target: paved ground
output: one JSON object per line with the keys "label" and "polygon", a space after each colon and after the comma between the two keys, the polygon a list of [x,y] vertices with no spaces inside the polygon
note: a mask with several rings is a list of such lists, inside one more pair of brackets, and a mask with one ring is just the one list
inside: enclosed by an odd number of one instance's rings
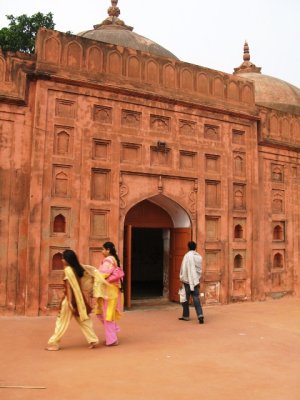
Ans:
{"label": "paved ground", "polygon": [[[0,317],[0,385],[35,386],[46,387],[42,389],[0,388],[0,400],[82,400],[182,400],[191,399],[220,400],[300,400],[300,299],[291,298],[264,302],[205,307],[205,325],[199,325],[195,319],[185,322],[177,320],[181,310],[178,304],[169,304],[162,307],[139,308],[124,313],[121,323],[120,346],[111,348],[101,346],[92,350],[88,349],[74,320],[62,342],[62,350],[58,352],[45,352],[44,347],[54,327],[54,317],[27,318],[23,317]],[[94,321],[101,340],[103,336],[101,325]]]}

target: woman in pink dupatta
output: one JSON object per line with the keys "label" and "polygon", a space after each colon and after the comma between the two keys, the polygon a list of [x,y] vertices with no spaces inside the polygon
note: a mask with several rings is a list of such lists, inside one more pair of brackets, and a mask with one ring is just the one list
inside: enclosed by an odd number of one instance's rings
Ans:
{"label": "woman in pink dupatta", "polygon": [[[119,279],[110,283],[115,287],[116,293],[115,299],[99,299],[96,310],[96,314],[98,318],[103,324],[105,332],[106,346],[114,346],[118,345],[117,333],[121,330],[120,329],[116,321],[121,318],[121,312],[123,308],[123,294],[121,291],[121,281]],[[100,273],[104,275],[106,279],[109,279],[116,267],[120,267],[120,261],[113,243],[111,242],[104,242],[102,252],[105,258],[101,263],[98,269]]]}

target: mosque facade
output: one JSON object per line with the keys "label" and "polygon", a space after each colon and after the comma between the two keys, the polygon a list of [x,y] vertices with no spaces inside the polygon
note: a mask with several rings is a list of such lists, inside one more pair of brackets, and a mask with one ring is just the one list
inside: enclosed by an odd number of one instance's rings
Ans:
{"label": "mosque facade", "polygon": [[0,315],[48,315],[56,311],[63,293],[61,251],[71,248],[77,252],[82,263],[100,264],[102,243],[109,240],[115,243],[125,270],[125,304],[129,309],[134,300],[149,297],[163,297],[171,301],[178,301],[179,268],[189,240],[195,240],[203,259],[201,298],[203,304],[210,305],[300,295],[300,90],[284,81],[264,75],[250,60],[249,46],[245,42],[243,63],[230,74],[184,62],[158,44],[137,34],[119,18],[118,1],[112,1],[108,18],[91,30],[74,35],[43,29],[38,32],[35,55],[0,52],[0,145],[1,153],[0,230],[1,240],[0,263]]}

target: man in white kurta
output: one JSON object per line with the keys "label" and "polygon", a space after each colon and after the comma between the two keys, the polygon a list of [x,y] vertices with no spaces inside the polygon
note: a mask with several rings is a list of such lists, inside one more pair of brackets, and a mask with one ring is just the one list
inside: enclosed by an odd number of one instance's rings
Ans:
{"label": "man in white kurta", "polygon": [[200,281],[202,270],[202,258],[200,254],[196,250],[196,243],[191,240],[188,244],[188,251],[185,255],[182,261],[180,272],[180,280],[183,286],[180,292],[181,302],[183,309],[183,315],[179,319],[187,322],[190,318],[189,311],[189,301],[191,295],[193,300],[193,301],[199,323],[202,324],[204,323],[203,311],[201,305],[199,297],[199,293]]}

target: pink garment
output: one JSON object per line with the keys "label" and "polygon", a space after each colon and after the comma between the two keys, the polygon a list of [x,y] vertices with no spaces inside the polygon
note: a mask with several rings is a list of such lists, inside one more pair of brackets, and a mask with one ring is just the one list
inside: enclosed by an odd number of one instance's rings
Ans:
{"label": "pink garment", "polygon": [[107,305],[107,301],[103,300],[103,310],[104,316],[102,314],[98,314],[97,317],[102,323],[104,327],[105,335],[106,345],[110,345],[118,342],[117,334],[120,330],[119,326],[118,325],[115,321],[107,321],[104,317],[106,315]]}
{"label": "pink garment", "polygon": [[[105,332],[106,345],[110,345],[118,342],[117,333],[121,330],[115,320],[111,321],[107,321],[106,316],[107,314],[108,300],[102,299],[102,304],[103,314],[98,314],[97,317],[103,324]],[[106,274],[110,274],[118,264],[113,256],[108,256],[103,260],[98,268],[99,272]],[[116,311],[121,312],[122,310],[122,294],[119,290],[118,300],[116,306]],[[112,283],[118,287],[120,287],[120,280],[119,280]]]}

